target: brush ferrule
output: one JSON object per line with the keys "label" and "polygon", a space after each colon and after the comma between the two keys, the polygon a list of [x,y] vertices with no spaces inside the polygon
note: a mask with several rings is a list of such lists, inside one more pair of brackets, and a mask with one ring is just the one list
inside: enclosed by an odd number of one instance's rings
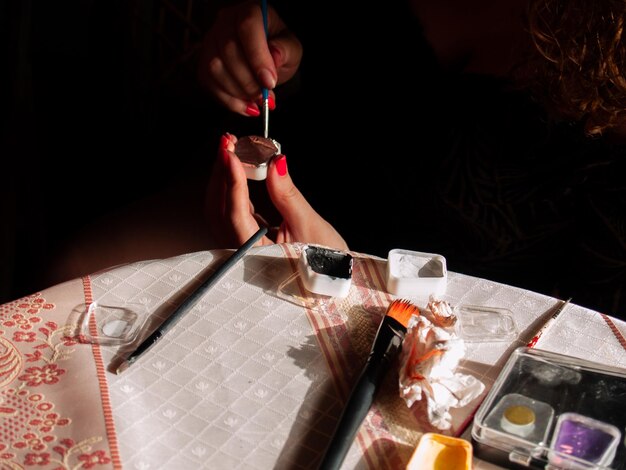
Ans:
{"label": "brush ferrule", "polygon": [[263,121],[264,127],[263,134],[265,138],[268,138],[269,134],[269,103],[268,99],[264,99],[263,104]]}
{"label": "brush ferrule", "polygon": [[406,328],[393,318],[386,316],[381,323],[377,333],[376,338],[369,357],[369,360],[376,358],[383,358],[391,361],[398,353],[401,347],[406,332]]}

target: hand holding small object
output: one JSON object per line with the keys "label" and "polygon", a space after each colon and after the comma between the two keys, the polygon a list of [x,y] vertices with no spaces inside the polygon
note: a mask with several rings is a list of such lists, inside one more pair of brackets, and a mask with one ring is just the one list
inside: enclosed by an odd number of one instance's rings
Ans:
{"label": "hand holding small object", "polygon": [[[226,247],[241,244],[263,224],[249,197],[248,179],[241,161],[234,153],[238,139],[229,133],[222,136],[221,147],[212,172],[207,192],[207,204],[206,209],[212,236],[218,245]],[[294,243],[298,242],[322,245],[339,250],[348,251],[348,246],[339,233],[323,218],[316,212],[297,188],[289,175],[286,156],[281,154],[271,159],[268,165],[265,183],[271,200],[283,219],[273,239],[264,236],[260,243],[265,245],[276,243]]]}

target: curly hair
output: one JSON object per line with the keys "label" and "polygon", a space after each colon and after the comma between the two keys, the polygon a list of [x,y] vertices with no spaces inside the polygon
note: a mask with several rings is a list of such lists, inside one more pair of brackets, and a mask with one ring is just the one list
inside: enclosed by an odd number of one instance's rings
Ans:
{"label": "curly hair", "polygon": [[626,38],[624,31],[626,16],[626,0],[530,0],[527,14],[528,28],[535,50],[526,64],[531,68],[525,70],[526,84],[530,91],[548,110],[561,118],[583,122],[587,135],[598,136],[626,123]]}

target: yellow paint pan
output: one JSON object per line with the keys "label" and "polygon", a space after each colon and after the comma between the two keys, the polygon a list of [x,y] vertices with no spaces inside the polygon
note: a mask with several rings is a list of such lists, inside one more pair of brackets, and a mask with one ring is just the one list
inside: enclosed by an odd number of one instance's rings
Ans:
{"label": "yellow paint pan", "polygon": [[435,433],[425,433],[421,438],[407,466],[407,470],[448,470],[452,469],[459,470],[472,469],[472,447],[470,443],[463,439],[451,437]]}

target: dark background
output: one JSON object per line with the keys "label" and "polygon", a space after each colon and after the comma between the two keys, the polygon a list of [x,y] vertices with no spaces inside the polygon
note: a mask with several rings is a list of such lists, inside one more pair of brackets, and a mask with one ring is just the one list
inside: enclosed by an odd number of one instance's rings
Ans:
{"label": "dark background", "polygon": [[27,1],[22,2],[0,1],[1,87],[2,221],[0,262],[0,299],[8,300],[44,287],[45,272],[68,240],[89,223],[177,182],[206,177],[220,131],[215,124],[225,114],[195,88],[195,65],[193,53],[200,39],[199,21],[208,17],[208,2],[168,2],[169,8],[159,1],[72,1],[56,3]]}
{"label": "dark background", "polygon": [[[616,316],[626,315],[624,288],[626,284],[624,149],[584,138],[577,123],[549,122],[538,105],[524,93],[508,91],[505,83],[489,77],[459,74],[439,68],[414,19],[398,5],[371,10],[358,2],[341,2],[314,24],[308,21],[317,8],[309,3],[287,4],[281,10],[288,24],[298,32],[306,51],[298,77],[276,90],[277,108],[271,119],[271,136],[279,141],[287,155],[290,174],[312,205],[339,230],[353,250],[385,257],[395,247],[446,255],[449,270],[475,275],[560,297]],[[7,301],[49,286],[48,272],[74,238],[86,226],[167,188],[201,188],[207,181],[220,134],[227,130],[237,135],[259,134],[261,121],[227,114],[200,90],[195,80],[199,44],[218,2],[185,0],[75,1],[57,3],[0,1],[0,68],[8,72],[0,74],[2,183],[1,190],[0,301]],[[100,226],[105,237],[124,227]]]}

